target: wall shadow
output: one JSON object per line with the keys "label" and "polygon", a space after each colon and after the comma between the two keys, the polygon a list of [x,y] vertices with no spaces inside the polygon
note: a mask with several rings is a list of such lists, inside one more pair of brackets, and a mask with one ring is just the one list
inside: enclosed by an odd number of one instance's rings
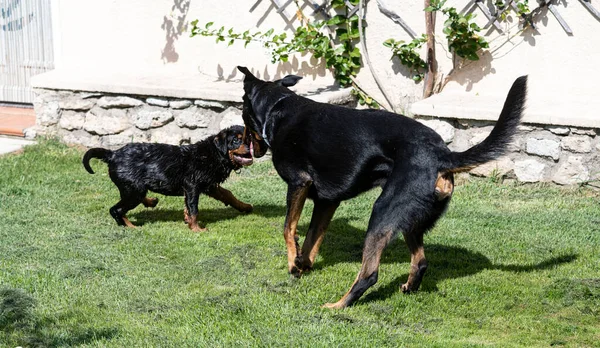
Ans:
{"label": "wall shadow", "polygon": [[164,63],[173,63],[179,61],[179,54],[176,52],[175,43],[184,32],[186,31],[188,23],[187,18],[191,0],[174,0],[174,4],[171,8],[171,15],[164,15],[161,27],[165,33],[165,45],[161,51],[161,58]]}
{"label": "wall shadow", "polygon": [[462,66],[458,66],[454,68],[454,72],[452,75],[452,80],[458,83],[465,88],[465,91],[471,91],[474,85],[490,74],[496,74],[496,69],[492,67],[492,61],[495,59],[491,52],[486,50],[481,53],[479,61],[474,61],[462,60],[461,62]]}

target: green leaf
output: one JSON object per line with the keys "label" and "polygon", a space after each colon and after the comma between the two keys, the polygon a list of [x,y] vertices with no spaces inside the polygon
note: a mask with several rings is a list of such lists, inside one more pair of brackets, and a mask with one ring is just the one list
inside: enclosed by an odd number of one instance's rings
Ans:
{"label": "green leaf", "polygon": [[346,22],[346,17],[343,15],[336,15],[327,21],[327,24],[330,25],[338,25],[342,24]]}
{"label": "green leaf", "polygon": [[209,29],[214,23],[215,22],[208,22],[207,24],[206,22],[205,29]]}

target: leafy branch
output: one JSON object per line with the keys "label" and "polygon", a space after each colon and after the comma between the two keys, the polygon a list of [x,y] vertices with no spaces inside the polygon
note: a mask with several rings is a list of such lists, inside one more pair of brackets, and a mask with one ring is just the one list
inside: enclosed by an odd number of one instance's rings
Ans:
{"label": "leafy branch", "polygon": [[393,39],[386,40],[383,44],[385,46],[391,48],[393,54],[392,57],[397,57],[403,65],[415,72],[412,78],[417,82],[421,81],[424,77],[424,73],[420,69],[427,69],[427,64],[416,50],[421,48],[427,41],[427,37],[424,33],[421,37],[414,39],[408,43],[402,40],[397,41]]}
{"label": "leafy branch", "polygon": [[[360,104],[366,104],[375,108],[379,108],[378,103],[370,97],[354,83],[354,78],[361,67],[361,53],[355,42],[360,36],[358,30],[358,16],[355,15],[349,18],[343,14],[337,15],[326,21],[309,22],[299,10],[299,15],[305,24],[297,28],[293,36],[288,37],[286,33],[275,34],[273,28],[263,33],[259,31],[252,33],[248,30],[241,33],[235,32],[233,28],[227,30],[223,27],[212,30],[213,22],[206,23],[203,27],[198,25],[198,20],[192,21],[191,37],[198,36],[215,37],[217,43],[226,42],[231,45],[238,41],[244,42],[244,47],[253,42],[259,43],[264,47],[270,50],[272,62],[287,62],[291,54],[298,53],[311,52],[312,56],[317,59],[322,58],[327,68],[331,69],[335,78],[342,87],[354,87],[352,93],[357,96]],[[335,42],[324,31],[325,25],[335,28]],[[347,8],[343,0],[333,0],[332,5],[333,9]],[[359,0],[350,0],[351,4]]]}
{"label": "leafy branch", "polygon": [[489,45],[485,38],[476,34],[482,30],[477,24],[471,21],[475,17],[473,13],[461,14],[453,7],[441,8],[447,0],[432,0],[431,5],[424,11],[440,11],[445,14],[448,18],[444,23],[444,27],[443,32],[446,36],[449,47],[457,56],[471,60],[479,60],[478,51],[483,48],[488,48]]}

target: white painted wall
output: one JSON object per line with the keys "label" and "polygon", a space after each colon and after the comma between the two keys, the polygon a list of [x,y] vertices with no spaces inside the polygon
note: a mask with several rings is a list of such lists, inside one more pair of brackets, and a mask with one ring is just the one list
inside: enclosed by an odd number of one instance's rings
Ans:
{"label": "white painted wall", "polygon": [[[267,0],[242,0],[212,1],[202,0],[120,0],[54,0],[56,4],[53,10],[59,22],[56,32],[56,58],[58,70],[82,79],[94,74],[113,77],[158,75],[165,76],[181,74],[203,76],[209,80],[241,78],[234,66],[243,65],[250,67],[262,78],[273,79],[292,73],[306,76],[302,83],[333,84],[332,76],[319,61],[300,55],[283,64],[271,64],[268,52],[257,45],[250,45],[245,50],[241,43],[228,48],[226,44],[215,44],[213,38],[189,37],[189,22],[198,18],[200,23],[214,21],[216,25],[233,26],[240,32],[247,29],[265,31],[271,28],[290,32],[298,23],[289,6],[288,14],[278,14],[272,2]],[[453,71],[441,95],[451,96],[438,101],[443,104],[457,100],[465,108],[455,108],[454,114],[466,113],[463,118],[468,118],[478,98],[490,105],[490,114],[494,114],[501,104],[512,81],[521,74],[530,74],[529,110],[541,110],[536,117],[543,119],[557,113],[582,114],[594,113],[588,105],[600,103],[598,59],[600,55],[600,23],[577,1],[562,2],[557,7],[574,32],[574,36],[567,36],[551,13],[542,13],[537,30],[530,29],[513,37],[517,30],[508,26],[504,35],[492,30],[488,31],[491,48],[479,62],[469,62]],[[397,112],[408,112],[410,104],[421,99],[423,83],[415,83],[410,78],[411,74],[395,60],[390,61],[391,52],[381,44],[388,38],[411,40],[406,32],[379,11],[376,1],[370,0],[366,12],[367,28],[366,43],[375,72],[384,82],[384,86]],[[419,34],[425,32],[422,1],[404,2],[385,0],[386,4],[395,11]],[[440,72],[447,76],[454,66],[441,30],[445,17],[438,13],[437,24],[437,50]],[[379,100],[383,98],[368,68],[364,67],[357,78],[362,86]],[[435,110],[436,98],[430,98],[416,110]],[[449,0],[447,4],[462,9],[468,2],[464,0]],[[486,24],[483,15],[479,13],[478,20],[481,25]],[[600,1],[592,0],[592,4],[600,9]],[[530,1],[532,8],[536,1]]]}

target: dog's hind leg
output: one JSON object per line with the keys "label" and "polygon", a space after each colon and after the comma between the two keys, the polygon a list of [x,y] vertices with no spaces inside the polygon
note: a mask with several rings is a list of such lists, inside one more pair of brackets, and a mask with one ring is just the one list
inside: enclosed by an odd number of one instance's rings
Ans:
{"label": "dog's hind leg", "polygon": [[146,195],[147,191],[144,190],[140,191],[131,188],[131,186],[123,187],[126,185],[118,186],[120,193],[121,200],[115,205],[108,210],[119,226],[135,227],[126,217],[127,212],[133,209],[139,205],[143,200]]}
{"label": "dog's hind leg", "polygon": [[378,277],[378,273],[381,255],[384,249],[394,235],[392,229],[384,229],[380,230],[368,230],[363,251],[362,266],[353,284],[348,292],[336,303],[327,303],[322,307],[333,309],[339,309],[347,307],[360,298],[366,290],[377,282]]}
{"label": "dog's hind leg", "polygon": [[319,200],[315,200],[313,212],[309,228],[302,247],[302,252],[295,261],[296,266],[299,267],[302,272],[309,271],[312,267],[321,244],[326,230],[333,217],[336,210],[339,206],[340,202],[331,202]]}
{"label": "dog's hind leg", "polygon": [[109,209],[110,215],[114,218],[118,225],[130,227],[134,228],[136,226],[129,221],[125,215],[129,211],[135,208],[141,202],[138,200],[124,200],[122,199],[115,205]]}
{"label": "dog's hind leg", "polygon": [[416,268],[411,271],[410,286],[419,285],[427,266],[423,251],[423,231],[431,228],[442,212],[447,200],[438,203],[435,194],[435,185],[437,173],[426,167],[419,167],[415,166],[407,167],[398,166],[394,169],[375,204],[368,228],[363,253],[362,265],[358,275],[350,290],[336,303],[324,305],[328,308],[343,308],[353,303],[370,287],[375,284],[377,280],[381,254],[388,243],[395,235],[397,231],[401,231],[408,239],[413,261]]}
{"label": "dog's hind leg", "polygon": [[187,222],[190,229],[194,232],[204,232],[208,230],[205,228],[201,228],[198,224],[197,218],[198,216],[198,206],[200,190],[196,187],[192,187],[186,189],[185,195],[186,205],[188,213],[188,220]]}
{"label": "dog's hind leg", "polygon": [[286,243],[288,259],[288,272],[295,277],[300,277],[302,271],[296,265],[296,259],[299,255],[299,251],[297,231],[297,224],[302,212],[312,181],[307,181],[299,185],[288,185],[287,202],[287,210],[284,228],[284,238]]}
{"label": "dog's hind leg", "polygon": [[413,291],[417,291],[421,283],[423,277],[427,269],[427,261],[424,254],[423,241],[423,230],[414,230],[404,234],[404,238],[411,254],[411,262],[409,274],[407,282],[401,286],[401,290],[406,293]]}
{"label": "dog's hind leg", "polygon": [[229,205],[241,212],[251,212],[253,209],[252,205],[243,202],[238,200],[229,190],[225,189],[218,185],[216,185],[211,187],[207,193],[207,195],[213,198],[222,202],[226,205]]}

